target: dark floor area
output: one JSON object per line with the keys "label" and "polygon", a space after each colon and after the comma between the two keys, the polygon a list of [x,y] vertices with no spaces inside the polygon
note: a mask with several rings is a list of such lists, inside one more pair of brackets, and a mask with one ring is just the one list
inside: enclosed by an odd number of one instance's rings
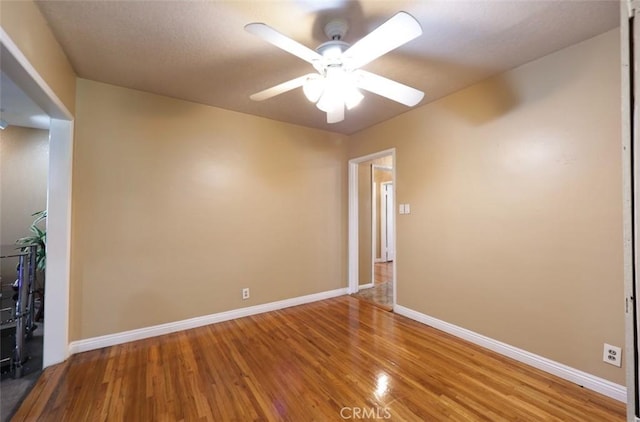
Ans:
{"label": "dark floor area", "polygon": [[0,380],[0,420],[3,422],[8,422],[35,383],[42,371],[43,341],[43,336],[44,326],[42,322],[38,322],[38,327],[33,333],[33,337],[25,343],[26,354],[28,358],[23,365],[23,377],[14,379],[8,367],[3,367],[1,371]]}

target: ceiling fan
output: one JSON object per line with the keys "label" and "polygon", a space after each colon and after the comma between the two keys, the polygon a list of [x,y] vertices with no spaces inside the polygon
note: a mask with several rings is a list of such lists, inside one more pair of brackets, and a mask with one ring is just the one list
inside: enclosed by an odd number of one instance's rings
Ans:
{"label": "ceiling fan", "polygon": [[351,46],[342,40],[348,29],[347,21],[341,19],[331,20],[323,30],[330,40],[320,45],[315,51],[282,34],[264,23],[250,23],[245,26],[245,30],[286,51],[312,64],[317,72],[304,75],[251,95],[252,100],[261,101],[300,87],[309,101],[315,103],[318,108],[327,113],[327,123],[336,123],[344,120],[345,108],[352,109],[364,98],[359,89],[374,93],[410,107],[414,106],[420,102],[424,96],[423,92],[403,84],[366,71],[360,68],[390,51],[414,39],[422,34],[422,29],[416,18],[405,12],[399,12],[373,31]]}

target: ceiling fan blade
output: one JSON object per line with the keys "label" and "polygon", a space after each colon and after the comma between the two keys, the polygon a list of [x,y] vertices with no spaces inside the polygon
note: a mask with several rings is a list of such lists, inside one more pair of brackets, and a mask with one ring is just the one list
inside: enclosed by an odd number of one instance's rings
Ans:
{"label": "ceiling fan blade", "polygon": [[407,106],[411,107],[416,105],[424,98],[424,93],[416,89],[400,83],[369,72],[362,70],[354,71],[356,75],[356,79],[358,87],[381,96],[385,97]]}
{"label": "ceiling fan blade", "polygon": [[302,86],[309,77],[315,74],[309,74],[302,76],[282,83],[254,94],[250,96],[250,99],[257,101],[262,101]]}
{"label": "ceiling fan blade", "polygon": [[332,124],[332,123],[336,123],[344,120],[345,114],[344,107],[344,103],[339,106],[334,108],[328,112],[327,113],[327,123]]}
{"label": "ceiling fan blade", "polygon": [[322,59],[321,55],[313,50],[282,34],[274,29],[263,23],[250,23],[245,26],[246,31],[259,37],[273,45],[310,63]]}
{"label": "ceiling fan blade", "polygon": [[414,39],[422,34],[422,29],[418,21],[412,16],[405,12],[399,12],[373,31],[357,42],[344,52],[343,56],[350,58],[349,63],[352,69],[355,69],[365,65],[388,52]]}

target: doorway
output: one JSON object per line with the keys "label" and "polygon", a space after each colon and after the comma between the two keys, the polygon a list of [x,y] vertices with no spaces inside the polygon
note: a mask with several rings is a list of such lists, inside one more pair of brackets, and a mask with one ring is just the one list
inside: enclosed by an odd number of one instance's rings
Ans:
{"label": "doorway", "polygon": [[4,31],[0,31],[0,42],[1,70],[37,105],[50,117],[49,134],[49,158],[47,192],[47,242],[46,289],[44,304],[44,317],[43,368],[62,362],[69,356],[69,285],[71,229],[71,194],[74,116],[67,108],[18,47]]}
{"label": "doorway", "polygon": [[[5,74],[1,72],[0,79],[3,89],[0,95],[3,108],[0,112],[2,123],[0,135],[0,195],[3,199],[0,204],[0,336],[1,340],[0,373],[0,415],[3,420],[7,420],[22,398],[38,377],[42,369],[44,323],[43,319],[44,273],[38,269],[40,253],[31,261],[31,255],[22,257],[17,241],[22,238],[26,244],[39,243],[44,240],[46,218],[38,220],[37,214],[47,208],[47,179],[49,156],[48,116],[45,124],[38,124],[38,118],[44,113],[28,102],[27,97],[12,84]],[[36,114],[31,114],[31,106]]]}
{"label": "doorway", "polygon": [[386,310],[392,310],[395,303],[396,282],[395,219],[395,148],[350,160],[349,169],[349,292],[355,297],[372,303]]}

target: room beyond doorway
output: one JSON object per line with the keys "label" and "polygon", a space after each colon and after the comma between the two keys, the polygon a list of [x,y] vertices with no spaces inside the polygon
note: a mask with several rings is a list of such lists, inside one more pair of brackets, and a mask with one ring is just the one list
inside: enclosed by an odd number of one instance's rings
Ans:
{"label": "room beyond doorway", "polygon": [[395,150],[389,150],[352,160],[349,164],[350,185],[350,213],[349,217],[350,243],[350,274],[349,291],[356,297],[373,303],[387,310],[392,310],[395,302],[395,202],[394,194],[395,190],[394,178]]}

